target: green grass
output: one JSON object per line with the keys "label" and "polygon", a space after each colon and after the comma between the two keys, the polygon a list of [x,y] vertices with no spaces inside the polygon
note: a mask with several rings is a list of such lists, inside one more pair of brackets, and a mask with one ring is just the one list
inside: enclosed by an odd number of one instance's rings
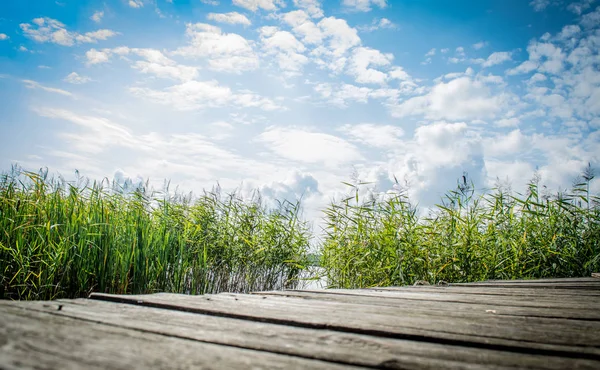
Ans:
{"label": "green grass", "polygon": [[484,195],[475,195],[472,184],[461,182],[457,189],[448,193],[442,203],[434,208],[427,217],[419,217],[419,210],[412,205],[404,193],[360,200],[360,185],[351,185],[351,195],[339,202],[334,202],[325,210],[326,234],[323,242],[321,265],[330,287],[351,288],[412,284],[421,279],[430,283],[447,282],[469,282],[490,279],[509,279],[588,276],[593,272],[600,271],[600,214],[599,199],[589,195],[589,182],[593,176],[590,170],[570,192],[552,195],[540,194],[538,179],[531,180],[526,195],[512,194],[507,190],[497,189]]}
{"label": "green grass", "polygon": [[236,194],[222,195],[218,188],[204,194],[192,202],[189,197],[153,194],[139,188],[131,191],[116,188],[116,184],[100,183],[73,185],[59,179],[49,179],[45,173],[14,171],[0,177],[0,299],[53,299],[67,297],[84,297],[93,291],[124,294],[139,294],[163,291],[197,294],[225,291],[244,292],[255,290],[293,288],[299,283],[298,277],[306,262],[310,234],[307,225],[298,218],[298,204],[284,203],[276,210],[267,210],[258,196],[251,201],[243,201]]}

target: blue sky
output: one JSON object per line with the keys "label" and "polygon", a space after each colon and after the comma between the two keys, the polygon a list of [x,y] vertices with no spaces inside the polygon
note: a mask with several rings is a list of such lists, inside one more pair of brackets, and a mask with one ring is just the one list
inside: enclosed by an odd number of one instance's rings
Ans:
{"label": "blue sky", "polygon": [[[185,190],[199,191],[219,182],[224,189],[261,189],[266,198],[292,199],[304,194],[308,218],[316,219],[319,209],[343,189],[353,173],[383,192],[394,188],[394,176],[409,189],[411,198],[425,207],[436,203],[466,170],[480,190],[508,180],[520,191],[537,168],[544,184],[554,191],[568,186],[590,161],[596,167],[600,158],[600,70],[600,2],[549,0],[456,1],[434,0],[202,0],[22,1],[0,2],[0,169],[7,170],[15,162],[29,169],[44,167],[67,176],[77,170],[91,178],[148,179],[159,187],[165,179]],[[591,189],[600,192],[600,182],[595,178]]]}

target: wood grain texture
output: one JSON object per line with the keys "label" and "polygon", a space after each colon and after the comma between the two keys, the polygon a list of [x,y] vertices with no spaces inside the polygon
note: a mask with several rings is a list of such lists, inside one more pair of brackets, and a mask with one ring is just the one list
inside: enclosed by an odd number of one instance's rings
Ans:
{"label": "wood grain texture", "polygon": [[47,313],[38,312],[2,304],[0,308],[0,366],[4,369],[176,369],[257,369],[270,368],[275,369],[304,368],[325,369],[343,369],[349,367],[326,362],[312,360],[289,356],[194,341],[146,332],[130,330],[116,326],[83,321]]}
{"label": "wood grain texture", "polygon": [[173,294],[162,294],[131,296],[120,296],[93,294],[90,298],[109,301],[236,318],[318,329],[324,329],[383,337],[482,348],[600,360],[600,322],[540,318],[502,317],[489,312],[487,316],[459,317],[452,315],[432,315],[421,312],[408,312],[400,307],[392,307],[321,301],[309,301],[304,299],[267,296],[224,294],[197,297]]}
{"label": "wood grain texture", "polygon": [[392,287],[379,287],[375,288],[359,289],[361,291],[384,291],[388,290],[412,292],[452,293],[459,294],[470,294],[498,296],[525,297],[537,297],[554,299],[558,297],[572,297],[593,296],[600,297],[600,291],[596,290],[586,290],[550,289],[546,290],[542,289],[528,288],[494,287],[493,289],[482,287],[470,287],[466,290],[464,287],[451,285],[445,286],[433,286],[414,286]]}
{"label": "wood grain texture", "polygon": [[[107,324],[129,329],[200,341],[327,361],[331,362],[379,368],[382,363],[393,364],[400,368],[423,369],[437,369],[441,368],[458,369],[477,369],[483,367],[526,367],[547,369],[584,368],[594,369],[600,366],[600,361],[554,357],[550,362],[547,357],[528,354],[517,354],[510,352],[383,338],[325,330],[318,330],[219,317],[183,312],[89,300],[18,303],[20,307],[82,320]],[[58,305],[62,305],[61,311],[57,310]]]}
{"label": "wood grain texture", "polygon": [[338,289],[321,291],[300,290],[238,294],[226,293],[202,296],[163,294],[122,296],[92,293],[91,299],[21,302],[0,301],[0,369],[32,368],[151,369],[225,368],[230,369],[263,368],[298,368],[335,369],[339,368],[468,369],[491,368],[600,369],[600,279],[594,276],[585,278],[506,281],[489,281],[465,285],[372,288],[355,290]]}
{"label": "wood grain texture", "polygon": [[480,296],[470,295],[471,300],[462,299],[466,302],[456,302],[449,299],[441,303],[429,300],[423,300],[405,299],[402,294],[357,290],[326,290],[322,291],[276,291],[253,293],[259,295],[265,295],[304,298],[303,299],[333,301],[343,303],[353,303],[385,306],[400,307],[404,310],[421,312],[433,315],[446,315],[462,317],[483,316],[488,316],[491,309],[495,315],[510,316],[556,318],[600,321],[600,298],[581,304],[579,308],[533,307],[524,307],[515,302],[500,299],[479,300]]}

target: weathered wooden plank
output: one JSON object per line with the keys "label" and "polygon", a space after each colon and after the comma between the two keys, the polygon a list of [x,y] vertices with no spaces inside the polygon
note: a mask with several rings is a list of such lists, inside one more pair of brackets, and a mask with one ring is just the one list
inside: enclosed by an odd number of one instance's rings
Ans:
{"label": "weathered wooden plank", "polygon": [[[595,369],[600,367],[600,361],[543,356],[404,340],[385,338],[326,330],[319,330],[197,314],[99,301],[85,300],[63,300],[56,302],[36,302],[18,303],[19,307],[47,312],[52,312],[58,315],[117,326],[125,328],[195,340],[277,353],[348,364],[372,367],[378,367],[383,363],[401,368],[422,369],[434,369],[445,368],[452,369],[520,367],[548,369],[581,368]],[[62,304],[61,311],[56,309]]]}
{"label": "weathered wooden plank", "polygon": [[458,284],[463,285],[470,284],[468,285],[485,284],[520,284],[524,283],[531,284],[531,283],[538,284],[567,284],[591,282],[596,282],[590,277],[577,277],[575,278],[554,278],[532,279],[525,279],[503,280],[487,280],[478,282],[464,283],[460,283]]}
{"label": "weathered wooden plank", "polygon": [[[596,307],[600,302],[599,297],[569,297],[569,299],[558,299],[546,296],[526,297],[511,296],[501,297],[484,294],[463,294],[460,292],[452,293],[436,292],[429,292],[414,290],[409,291],[390,289],[379,288],[366,290],[373,291],[377,295],[401,298],[407,300],[413,300],[423,302],[450,302],[470,304],[486,304],[497,306],[515,306],[535,308],[542,308],[587,310]],[[355,290],[336,289],[335,291],[352,294],[357,294]],[[315,289],[310,292],[320,292]]]}
{"label": "weathered wooden plank", "polygon": [[471,288],[476,287],[483,287],[490,288],[501,287],[539,289],[572,289],[595,290],[600,290],[600,281],[592,277],[584,277],[582,278],[567,278],[524,280],[489,280],[480,282],[464,283],[454,283],[450,285],[454,286],[467,287]]}
{"label": "weathered wooden plank", "polygon": [[284,369],[294,368],[343,369],[349,367],[326,362],[214,344],[206,343],[84,321],[51,314],[33,311],[2,304],[0,308],[0,366],[4,369],[189,369],[212,368],[235,369],[263,368]]}
{"label": "weathered wooden plank", "polygon": [[493,289],[478,287],[470,287],[466,289],[463,287],[450,285],[446,286],[440,286],[432,285],[430,286],[410,286],[388,287],[365,288],[360,290],[384,291],[387,290],[392,290],[412,292],[420,292],[443,293],[489,295],[495,296],[536,297],[549,298],[554,299],[558,297],[564,297],[567,299],[585,296],[600,297],[600,291],[594,290],[581,290],[553,289],[543,290],[545,289],[514,288],[494,287]]}
{"label": "weathered wooden plank", "polygon": [[600,278],[600,273],[592,273],[592,278]]}
{"label": "weathered wooden plank", "polygon": [[120,296],[92,293],[91,298],[95,299],[207,314],[288,325],[321,329],[427,342],[528,353],[533,353],[600,360],[600,323],[591,321],[536,318],[504,317],[490,313],[488,317],[459,318],[451,316],[432,316],[427,314],[403,311],[401,307],[376,306],[322,301],[311,301],[295,298],[225,294],[206,296],[192,296],[173,294],[163,294],[128,296]]}
{"label": "weathered wooden plank", "polygon": [[511,316],[556,318],[600,321],[600,299],[597,300],[597,304],[589,304],[588,309],[568,309],[523,307],[516,305],[481,304],[475,298],[471,304],[447,301],[442,305],[435,301],[419,301],[403,299],[402,295],[386,294],[382,292],[359,290],[346,291],[333,290],[311,291],[300,291],[296,290],[286,291],[270,291],[253,293],[259,295],[270,295],[332,301],[344,303],[351,303],[400,307],[404,310],[416,311],[436,315],[455,315],[459,314],[463,317],[470,317],[474,315],[483,315],[488,316],[491,311],[498,315]]}
{"label": "weathered wooden plank", "polygon": [[566,289],[585,290],[592,290],[596,291],[600,290],[600,282],[592,282],[570,283],[559,284],[551,283],[529,283],[525,282],[519,283],[491,283],[484,282],[480,283],[451,284],[454,286],[466,287],[471,288],[475,287],[479,288],[483,287],[490,288],[528,288],[552,290]]}

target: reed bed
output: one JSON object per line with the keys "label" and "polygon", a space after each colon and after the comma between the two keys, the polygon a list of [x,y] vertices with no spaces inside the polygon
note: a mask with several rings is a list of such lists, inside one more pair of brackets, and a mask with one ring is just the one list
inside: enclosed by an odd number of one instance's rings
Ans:
{"label": "reed bed", "polygon": [[423,281],[433,284],[441,282],[470,282],[491,279],[510,279],[587,276],[600,270],[600,198],[589,193],[589,184],[594,175],[589,167],[571,190],[551,195],[546,193],[537,176],[531,181],[525,194],[515,194],[509,189],[499,187],[483,194],[476,195],[473,184],[463,177],[455,190],[448,192],[442,201],[425,216],[410,202],[404,190],[380,196],[371,194],[365,199],[361,199],[361,184],[347,184],[350,188],[349,196],[330,205],[325,211],[325,236],[323,240],[321,266],[330,288],[355,288],[412,284]]}
{"label": "reed bed", "polygon": [[284,202],[275,209],[266,209],[258,193],[250,202],[235,194],[223,195],[218,187],[197,197],[151,192],[146,185],[126,188],[107,181],[90,183],[81,179],[72,184],[58,178],[49,178],[46,170],[36,173],[14,169],[0,178],[0,299],[48,299],[86,297],[91,291],[122,294],[138,294],[158,292],[172,292],[196,294],[290,288],[297,287],[301,282],[298,278],[306,263],[310,234],[307,224],[299,218],[299,204]]}
{"label": "reed bed", "polygon": [[277,208],[267,208],[257,192],[251,200],[244,200],[237,193],[223,194],[217,186],[197,197],[150,190],[148,185],[117,184],[107,180],[93,183],[81,178],[74,183],[48,177],[47,170],[34,173],[16,169],[0,177],[0,299],[48,299],[86,297],[91,291],[120,294],[171,292],[195,294],[300,288],[309,280],[322,279],[333,288],[355,288],[412,284],[421,280],[433,284],[441,282],[469,282],[490,279],[506,279],[585,276],[600,271],[600,199],[590,194],[590,182],[594,176],[590,167],[570,190],[550,195],[534,176],[525,194],[518,194],[505,187],[478,194],[466,176],[434,207],[424,215],[402,190],[381,194],[364,192],[365,183],[349,184],[348,196],[323,210],[325,233],[316,246],[310,247],[313,235],[308,223],[302,220],[300,203],[281,202]]}

